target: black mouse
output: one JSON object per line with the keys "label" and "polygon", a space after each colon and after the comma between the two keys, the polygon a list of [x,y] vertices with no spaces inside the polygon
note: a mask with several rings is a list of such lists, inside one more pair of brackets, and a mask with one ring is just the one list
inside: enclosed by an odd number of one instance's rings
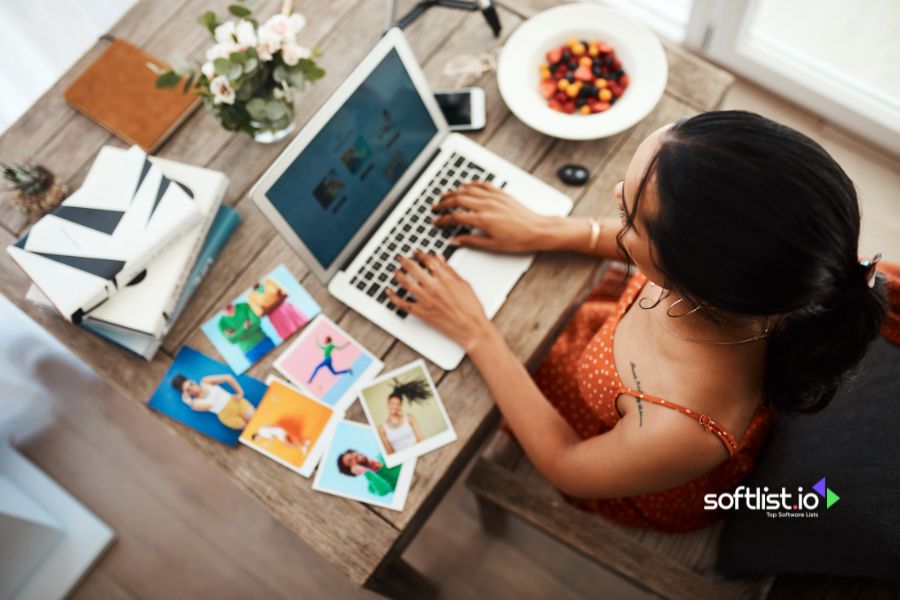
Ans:
{"label": "black mouse", "polygon": [[565,164],[557,171],[557,175],[560,180],[568,185],[582,186],[587,182],[590,176],[589,172],[586,167],[575,164]]}

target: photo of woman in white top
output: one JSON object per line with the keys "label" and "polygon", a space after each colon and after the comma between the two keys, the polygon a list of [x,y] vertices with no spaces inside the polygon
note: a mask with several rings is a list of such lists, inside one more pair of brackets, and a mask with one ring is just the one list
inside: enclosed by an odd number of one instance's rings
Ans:
{"label": "photo of woman in white top", "polygon": [[414,402],[420,402],[430,398],[430,389],[426,381],[419,379],[400,384],[396,382],[387,399],[388,415],[378,427],[378,432],[385,450],[388,455],[411,447],[422,441],[423,437],[414,416],[404,412],[404,399]]}
{"label": "photo of woman in white top", "polygon": [[[214,413],[221,423],[227,427],[238,430],[244,429],[255,412],[255,407],[244,396],[244,391],[233,376],[227,374],[217,375],[210,375],[201,379],[198,383],[181,374],[177,374],[172,380],[172,387],[182,393],[182,401],[195,411]],[[233,392],[220,385],[225,384],[232,388]]]}

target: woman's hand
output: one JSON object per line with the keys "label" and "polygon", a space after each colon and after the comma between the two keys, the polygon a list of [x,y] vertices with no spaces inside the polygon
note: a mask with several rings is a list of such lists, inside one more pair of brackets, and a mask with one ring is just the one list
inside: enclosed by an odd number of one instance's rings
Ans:
{"label": "woman's hand", "polygon": [[485,314],[482,306],[468,282],[462,279],[446,262],[443,257],[416,251],[417,262],[405,257],[399,257],[398,261],[402,270],[395,270],[395,278],[415,300],[411,301],[402,298],[393,290],[388,289],[389,298],[397,307],[423,320],[459,343],[469,352],[492,330],[493,326]]}
{"label": "woman's hand", "polygon": [[[469,183],[445,194],[441,200],[433,206],[433,211],[445,213],[433,218],[435,226],[444,227],[457,225],[478,228],[481,234],[463,234],[456,236],[452,242],[462,246],[507,252],[530,252],[549,248],[548,237],[552,235],[551,219],[534,213],[503,191],[488,183]],[[451,209],[457,209],[450,212],[443,212]]]}

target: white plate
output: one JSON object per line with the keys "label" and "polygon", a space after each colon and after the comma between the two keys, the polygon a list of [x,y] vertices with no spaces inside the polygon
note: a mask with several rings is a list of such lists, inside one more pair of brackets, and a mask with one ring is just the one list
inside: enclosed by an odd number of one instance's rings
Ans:
{"label": "white plate", "polygon": [[[551,136],[565,139],[582,140],[608,137],[629,128],[650,113],[658,102],[666,86],[668,69],[666,55],[657,37],[643,25],[620,13],[605,7],[587,3],[576,3],[555,7],[538,14],[526,21],[514,32],[505,45],[499,58],[497,72],[499,89],[506,104],[517,117],[532,128]],[[548,51],[572,38],[591,41],[604,41],[613,47],[629,79],[629,87],[608,111],[591,115],[567,114],[550,109],[539,91],[539,67]]]}

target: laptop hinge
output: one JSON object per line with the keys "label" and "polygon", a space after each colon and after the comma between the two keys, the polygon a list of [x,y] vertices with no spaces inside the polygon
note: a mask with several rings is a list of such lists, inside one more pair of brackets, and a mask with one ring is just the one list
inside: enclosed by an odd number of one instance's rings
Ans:
{"label": "laptop hinge", "polygon": [[[389,210],[385,211],[384,215],[370,231],[377,232],[385,220],[389,218],[393,213],[396,207],[406,196],[410,190],[419,180],[421,176],[430,166],[441,152],[442,146],[438,146],[426,163],[420,172],[419,177],[414,178],[397,196],[393,207]],[[348,256],[338,271],[344,271],[355,259],[362,250],[368,244],[368,239],[359,245],[358,249]]]}

